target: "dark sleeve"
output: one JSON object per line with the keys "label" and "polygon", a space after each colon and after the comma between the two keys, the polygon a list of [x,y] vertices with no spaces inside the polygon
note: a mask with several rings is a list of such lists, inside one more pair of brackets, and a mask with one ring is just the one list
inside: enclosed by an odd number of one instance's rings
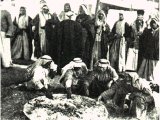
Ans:
{"label": "dark sleeve", "polygon": [[14,26],[18,27],[18,25],[16,21],[17,21],[15,16],[13,23]]}
{"label": "dark sleeve", "polygon": [[125,32],[123,36],[126,38],[130,38],[131,36],[131,28],[127,22],[125,24]]}
{"label": "dark sleeve", "polygon": [[110,28],[108,24],[106,26],[106,30],[104,31],[103,29],[102,33],[101,40],[102,54],[101,52],[103,58],[106,58],[106,55],[108,51],[108,46],[110,42],[109,36],[110,32]]}
{"label": "dark sleeve", "polygon": [[148,39],[148,35],[151,33],[148,31],[152,31],[149,29],[145,28],[142,34],[139,38],[139,49],[142,53],[142,55],[145,55],[143,53],[145,53],[146,47],[146,43],[147,41],[146,40]]}
{"label": "dark sleeve", "polygon": [[84,66],[82,66],[82,71],[84,74],[85,76],[88,72],[88,70],[86,65]]}
{"label": "dark sleeve", "polygon": [[28,16],[29,17],[28,24],[27,31],[29,35],[30,36],[28,36],[30,40],[33,39],[33,35],[32,26],[31,21],[32,23],[32,18]]}
{"label": "dark sleeve", "polygon": [[79,15],[77,16],[75,21],[79,23],[80,23],[79,20]]}
{"label": "dark sleeve", "polygon": [[113,27],[111,31],[114,35],[116,32],[116,26],[117,22],[116,22]]}
{"label": "dark sleeve", "polygon": [[84,26],[87,30],[88,24],[90,24],[91,18],[88,14],[84,20],[83,20],[81,24],[83,25],[81,26]]}
{"label": "dark sleeve", "polygon": [[39,22],[39,15],[35,15],[37,16],[31,21],[32,26],[36,26]]}
{"label": "dark sleeve", "polygon": [[90,17],[85,23],[85,25],[84,25],[87,31],[89,37],[91,41],[89,42],[93,43],[94,41],[95,31],[93,19],[92,21]]}
{"label": "dark sleeve", "polygon": [[75,48],[77,57],[83,58],[82,57],[82,28],[80,24],[76,23],[75,24]]}
{"label": "dark sleeve", "polygon": [[18,25],[16,21],[17,21],[16,18],[15,18],[13,22],[13,35],[15,36],[19,33],[19,29]]}
{"label": "dark sleeve", "polygon": [[11,36],[12,36],[13,30],[13,25],[11,17],[11,14],[8,12],[5,13],[7,14],[6,17],[8,24],[8,32],[7,30],[6,35]]}
{"label": "dark sleeve", "polygon": [[54,23],[53,25],[53,21],[54,20],[50,19],[46,21],[45,29],[46,33],[46,37],[49,41],[52,37],[53,27]]}

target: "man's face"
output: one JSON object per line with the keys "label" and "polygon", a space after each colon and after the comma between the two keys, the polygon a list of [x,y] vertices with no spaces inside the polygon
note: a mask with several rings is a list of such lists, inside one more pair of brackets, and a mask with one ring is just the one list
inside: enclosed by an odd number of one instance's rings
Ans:
{"label": "man's face", "polygon": [[98,17],[101,21],[104,17],[105,16],[101,13],[100,14],[99,12]]}
{"label": "man's face", "polygon": [[78,71],[82,68],[80,67],[74,67],[75,72],[76,71]]}
{"label": "man's face", "polygon": [[80,14],[81,14],[85,13],[81,5],[79,9]]}
{"label": "man's face", "polygon": [[98,66],[98,70],[102,72],[105,71],[107,67],[104,67]]}
{"label": "man's face", "polygon": [[20,8],[20,14],[23,15],[27,12],[26,11],[24,8]]}
{"label": "man's face", "polygon": [[142,21],[143,21],[143,15],[139,14],[137,16],[137,20]]}
{"label": "man's face", "polygon": [[81,67],[74,67],[74,70],[76,74],[76,76],[81,76],[82,74],[82,72]]}
{"label": "man's face", "polygon": [[65,13],[66,12],[70,11],[70,6],[69,5],[65,5],[64,8]]}
{"label": "man's face", "polygon": [[48,9],[44,8],[43,7],[43,12],[46,13],[50,12],[49,11]]}
{"label": "man's face", "polygon": [[119,20],[122,21],[124,19],[123,14],[119,14]]}
{"label": "man's face", "polygon": [[151,28],[155,29],[159,26],[157,24],[153,19],[150,23]]}

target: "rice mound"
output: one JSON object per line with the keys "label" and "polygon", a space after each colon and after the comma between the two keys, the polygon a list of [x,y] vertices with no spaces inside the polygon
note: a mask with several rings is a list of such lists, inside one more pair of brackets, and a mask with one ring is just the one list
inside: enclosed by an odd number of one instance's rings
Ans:
{"label": "rice mound", "polygon": [[103,103],[96,102],[96,100],[86,97],[72,94],[72,99],[66,99],[66,95],[64,94],[53,94],[53,99],[49,99],[44,96],[41,96],[33,99],[24,105],[23,113],[31,120],[104,120],[108,118],[108,112]]}

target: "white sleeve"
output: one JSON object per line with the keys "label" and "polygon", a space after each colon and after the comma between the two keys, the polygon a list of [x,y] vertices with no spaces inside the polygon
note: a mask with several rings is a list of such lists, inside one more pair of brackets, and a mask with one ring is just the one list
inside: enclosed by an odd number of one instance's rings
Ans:
{"label": "white sleeve", "polygon": [[33,81],[37,81],[43,79],[45,76],[45,72],[42,71],[44,71],[42,67],[38,67],[36,68],[35,68],[33,77]]}
{"label": "white sleeve", "polygon": [[148,93],[151,94],[152,92],[151,88],[148,81],[145,79],[140,79],[141,90],[143,90]]}
{"label": "white sleeve", "polygon": [[72,69],[73,67],[73,61],[71,61],[71,62],[63,67],[61,72],[63,73],[61,74],[65,74],[68,69]]}
{"label": "white sleeve", "polygon": [[113,76],[113,80],[116,81],[119,77],[117,73],[114,68],[111,67],[111,69]]}

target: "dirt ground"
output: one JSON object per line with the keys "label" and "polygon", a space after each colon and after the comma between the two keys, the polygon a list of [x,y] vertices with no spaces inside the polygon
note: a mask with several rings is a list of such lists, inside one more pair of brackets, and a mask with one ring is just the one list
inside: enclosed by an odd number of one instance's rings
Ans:
{"label": "dirt ground", "polygon": [[[28,65],[32,63],[34,61],[21,62],[23,61],[16,61],[13,63],[17,63],[11,68],[7,68],[9,69],[3,68],[1,70],[1,109],[1,120],[28,120],[28,118],[24,115],[23,111],[23,107],[25,103],[34,98],[39,96],[43,96],[45,94],[41,91],[31,91],[21,88],[15,88],[16,85],[25,81],[25,69],[27,66]],[[53,93],[64,93],[64,89],[62,85],[60,85],[58,80],[59,76],[58,77],[57,75],[55,79],[50,81]],[[121,119],[130,119],[130,118],[125,116],[121,114],[122,115],[113,118],[112,116],[110,119],[116,119],[114,120]],[[149,119],[156,120],[153,116]],[[22,65],[17,65],[20,64]]]}

